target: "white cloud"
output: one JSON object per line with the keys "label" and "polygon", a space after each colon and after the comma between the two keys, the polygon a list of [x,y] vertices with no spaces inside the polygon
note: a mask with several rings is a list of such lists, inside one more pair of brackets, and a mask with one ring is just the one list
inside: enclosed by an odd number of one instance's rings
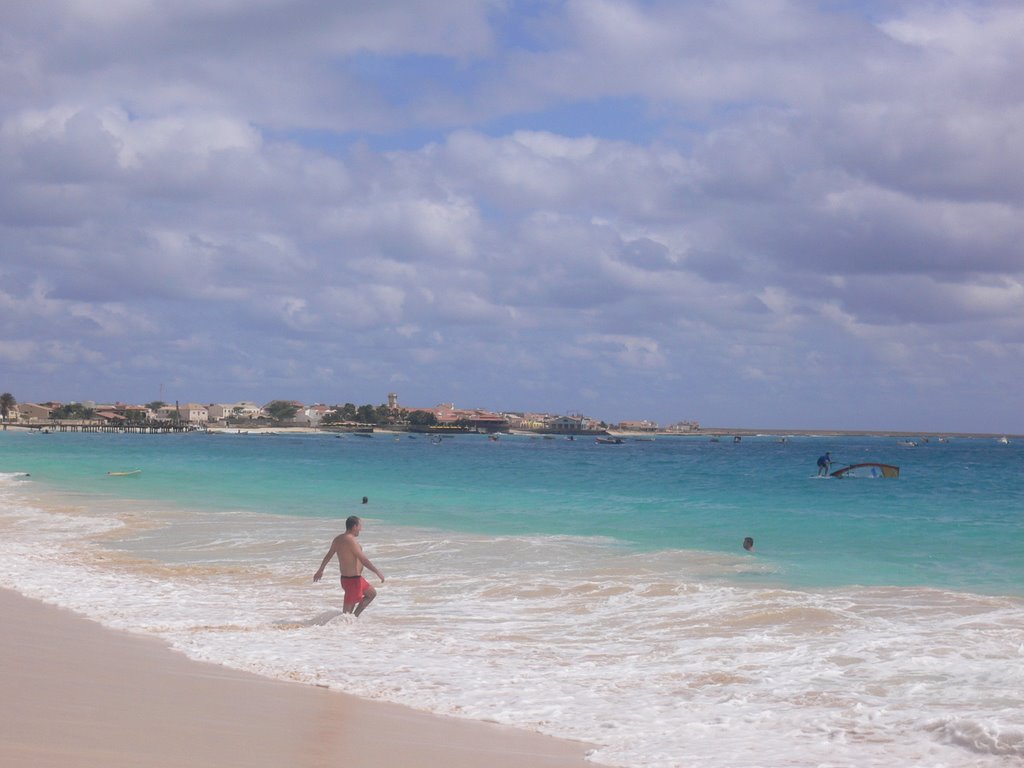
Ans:
{"label": "white cloud", "polygon": [[364,285],[356,287],[335,286],[324,290],[322,300],[324,309],[330,319],[330,326],[342,329],[356,329],[397,325],[401,323],[406,296],[405,291],[398,287],[382,285]]}
{"label": "white cloud", "polygon": [[[837,414],[807,392],[813,385],[850,394],[859,386],[915,387],[955,359],[964,371],[983,360],[1002,382],[1021,376],[1024,197],[1023,88],[1018,81],[1024,11],[1009,3],[892,4],[877,22],[846,9],[787,3],[570,2],[548,8],[475,2],[342,4],[277,0],[153,3],[42,0],[8,9],[0,58],[0,334],[9,341],[0,356],[20,359],[26,342],[46,350],[49,377],[30,359],[17,373],[26,388],[60,383],[65,358],[80,366],[73,381],[113,387],[95,362],[122,374],[120,399],[177,374],[182,387],[212,390],[243,385],[256,399],[283,396],[366,401],[395,381],[435,402],[459,394],[496,407],[530,389],[533,408],[574,402],[585,388],[611,420],[633,405],[667,421],[684,417],[739,422],[762,413],[835,423]],[[335,358],[353,393],[323,391]],[[684,386],[689,394],[685,413],[672,412]],[[1008,413],[991,399],[993,424]],[[643,388],[627,372],[645,370]]]}
{"label": "white cloud", "polygon": [[30,340],[0,340],[0,358],[11,363],[20,363],[29,360],[36,351],[36,343]]}
{"label": "white cloud", "polygon": [[610,356],[616,363],[633,368],[645,369],[662,367],[666,360],[660,351],[658,341],[648,338],[611,334],[594,334],[581,337],[580,343],[600,349],[602,354]]}
{"label": "white cloud", "polygon": [[105,356],[97,350],[90,348],[79,342],[49,341],[43,344],[40,350],[43,358],[42,365],[53,370],[65,370],[67,366],[72,366],[82,364],[99,364],[105,360]]}
{"label": "white cloud", "polygon": [[156,324],[142,313],[120,304],[97,304],[71,303],[68,309],[70,316],[78,321],[88,321],[94,326],[96,331],[108,337],[127,334],[150,333],[156,329]]}

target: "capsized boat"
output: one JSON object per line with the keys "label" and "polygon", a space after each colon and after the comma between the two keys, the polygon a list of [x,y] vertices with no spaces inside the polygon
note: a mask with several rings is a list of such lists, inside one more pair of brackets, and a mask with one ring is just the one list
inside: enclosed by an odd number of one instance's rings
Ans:
{"label": "capsized boat", "polygon": [[598,444],[624,444],[622,438],[613,436],[608,438],[598,437],[594,440]]}
{"label": "capsized boat", "polygon": [[899,466],[869,462],[850,465],[831,472],[831,477],[886,478],[898,478],[900,471]]}

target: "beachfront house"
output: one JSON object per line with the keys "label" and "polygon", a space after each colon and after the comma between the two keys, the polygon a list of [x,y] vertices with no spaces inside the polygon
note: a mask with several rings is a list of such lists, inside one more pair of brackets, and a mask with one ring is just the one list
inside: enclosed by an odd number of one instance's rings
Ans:
{"label": "beachfront house", "polygon": [[550,420],[546,424],[543,431],[551,433],[562,434],[582,434],[598,432],[603,432],[604,428],[600,423],[586,416],[574,415],[569,416],[560,416]]}
{"label": "beachfront house", "polygon": [[209,416],[207,407],[203,405],[195,403],[188,403],[178,407],[181,414],[181,419],[190,423],[205,423],[209,421]]}
{"label": "beachfront house", "polygon": [[453,424],[459,419],[462,414],[461,409],[456,409],[453,403],[442,403],[428,409],[422,409],[433,413],[437,423],[442,425],[449,424]]}
{"label": "beachfront house", "polygon": [[547,414],[539,413],[530,413],[508,412],[503,414],[511,429],[522,430],[538,431],[542,429],[551,416]]}
{"label": "beachfront house", "polygon": [[688,433],[698,431],[701,429],[700,423],[696,421],[681,421],[671,425],[665,429],[667,432],[680,433]]}
{"label": "beachfront house", "polygon": [[209,422],[225,422],[229,420],[252,420],[261,418],[264,414],[262,408],[255,403],[247,401],[242,401],[234,403],[219,403],[207,405],[208,418]]}
{"label": "beachfront house", "polygon": [[617,425],[617,429],[630,432],[656,432],[659,428],[657,423],[649,420],[641,420],[637,421],[625,421],[621,422]]}
{"label": "beachfront house", "polygon": [[101,420],[107,424],[121,423],[125,421],[125,417],[108,406],[102,406],[93,412],[93,420]]}
{"label": "beachfront house", "polygon": [[50,419],[51,409],[48,405],[40,405],[32,403],[19,403],[14,408],[8,420],[14,422],[19,420],[25,422],[32,423],[48,421]]}
{"label": "beachfront house", "polygon": [[158,419],[166,421],[194,423],[193,424],[209,422],[209,412],[207,407],[203,405],[195,403],[185,403],[176,405],[168,405],[161,407],[158,411]]}
{"label": "beachfront house", "polygon": [[318,403],[304,408],[296,414],[296,421],[300,423],[304,423],[309,426],[318,426],[321,422],[325,415],[333,410],[330,406]]}
{"label": "beachfront house", "polygon": [[147,421],[151,416],[151,412],[146,406],[138,405],[129,405],[119,402],[112,404],[97,404],[94,408],[94,417],[110,423],[128,422],[139,423]]}
{"label": "beachfront house", "polygon": [[212,403],[207,405],[208,419],[210,423],[219,422],[225,422],[231,414],[232,404],[222,404]]}
{"label": "beachfront house", "polygon": [[434,413],[437,425],[459,425],[471,429],[487,432],[505,431],[509,427],[507,419],[502,415],[483,409],[456,408],[453,403],[442,403],[430,409],[416,409]]}
{"label": "beachfront house", "polygon": [[266,415],[262,407],[251,401],[239,401],[232,410],[232,418],[241,418],[253,420],[265,417]]}

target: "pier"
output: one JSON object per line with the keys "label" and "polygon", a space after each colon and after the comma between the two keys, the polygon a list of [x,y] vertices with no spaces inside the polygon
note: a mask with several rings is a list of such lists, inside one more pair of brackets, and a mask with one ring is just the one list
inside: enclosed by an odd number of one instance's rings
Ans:
{"label": "pier", "polygon": [[128,423],[60,422],[50,422],[27,425],[22,425],[42,433],[67,432],[153,434],[162,434],[196,432],[206,432],[205,426],[191,423],[158,422]]}

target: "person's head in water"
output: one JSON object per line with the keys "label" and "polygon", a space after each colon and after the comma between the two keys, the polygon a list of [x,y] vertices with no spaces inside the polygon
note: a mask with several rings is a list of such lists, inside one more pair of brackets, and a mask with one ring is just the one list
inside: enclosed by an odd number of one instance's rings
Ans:
{"label": "person's head in water", "polygon": [[346,518],[346,532],[350,533],[357,529],[360,524],[361,520],[358,516],[353,515]]}
{"label": "person's head in water", "polygon": [[753,538],[748,536],[744,538],[742,546],[745,550],[750,551],[754,551],[754,542]]}
{"label": "person's head in water", "polygon": [[365,496],[363,497],[362,498],[362,504],[367,504],[368,502],[368,498],[369,497]]}

